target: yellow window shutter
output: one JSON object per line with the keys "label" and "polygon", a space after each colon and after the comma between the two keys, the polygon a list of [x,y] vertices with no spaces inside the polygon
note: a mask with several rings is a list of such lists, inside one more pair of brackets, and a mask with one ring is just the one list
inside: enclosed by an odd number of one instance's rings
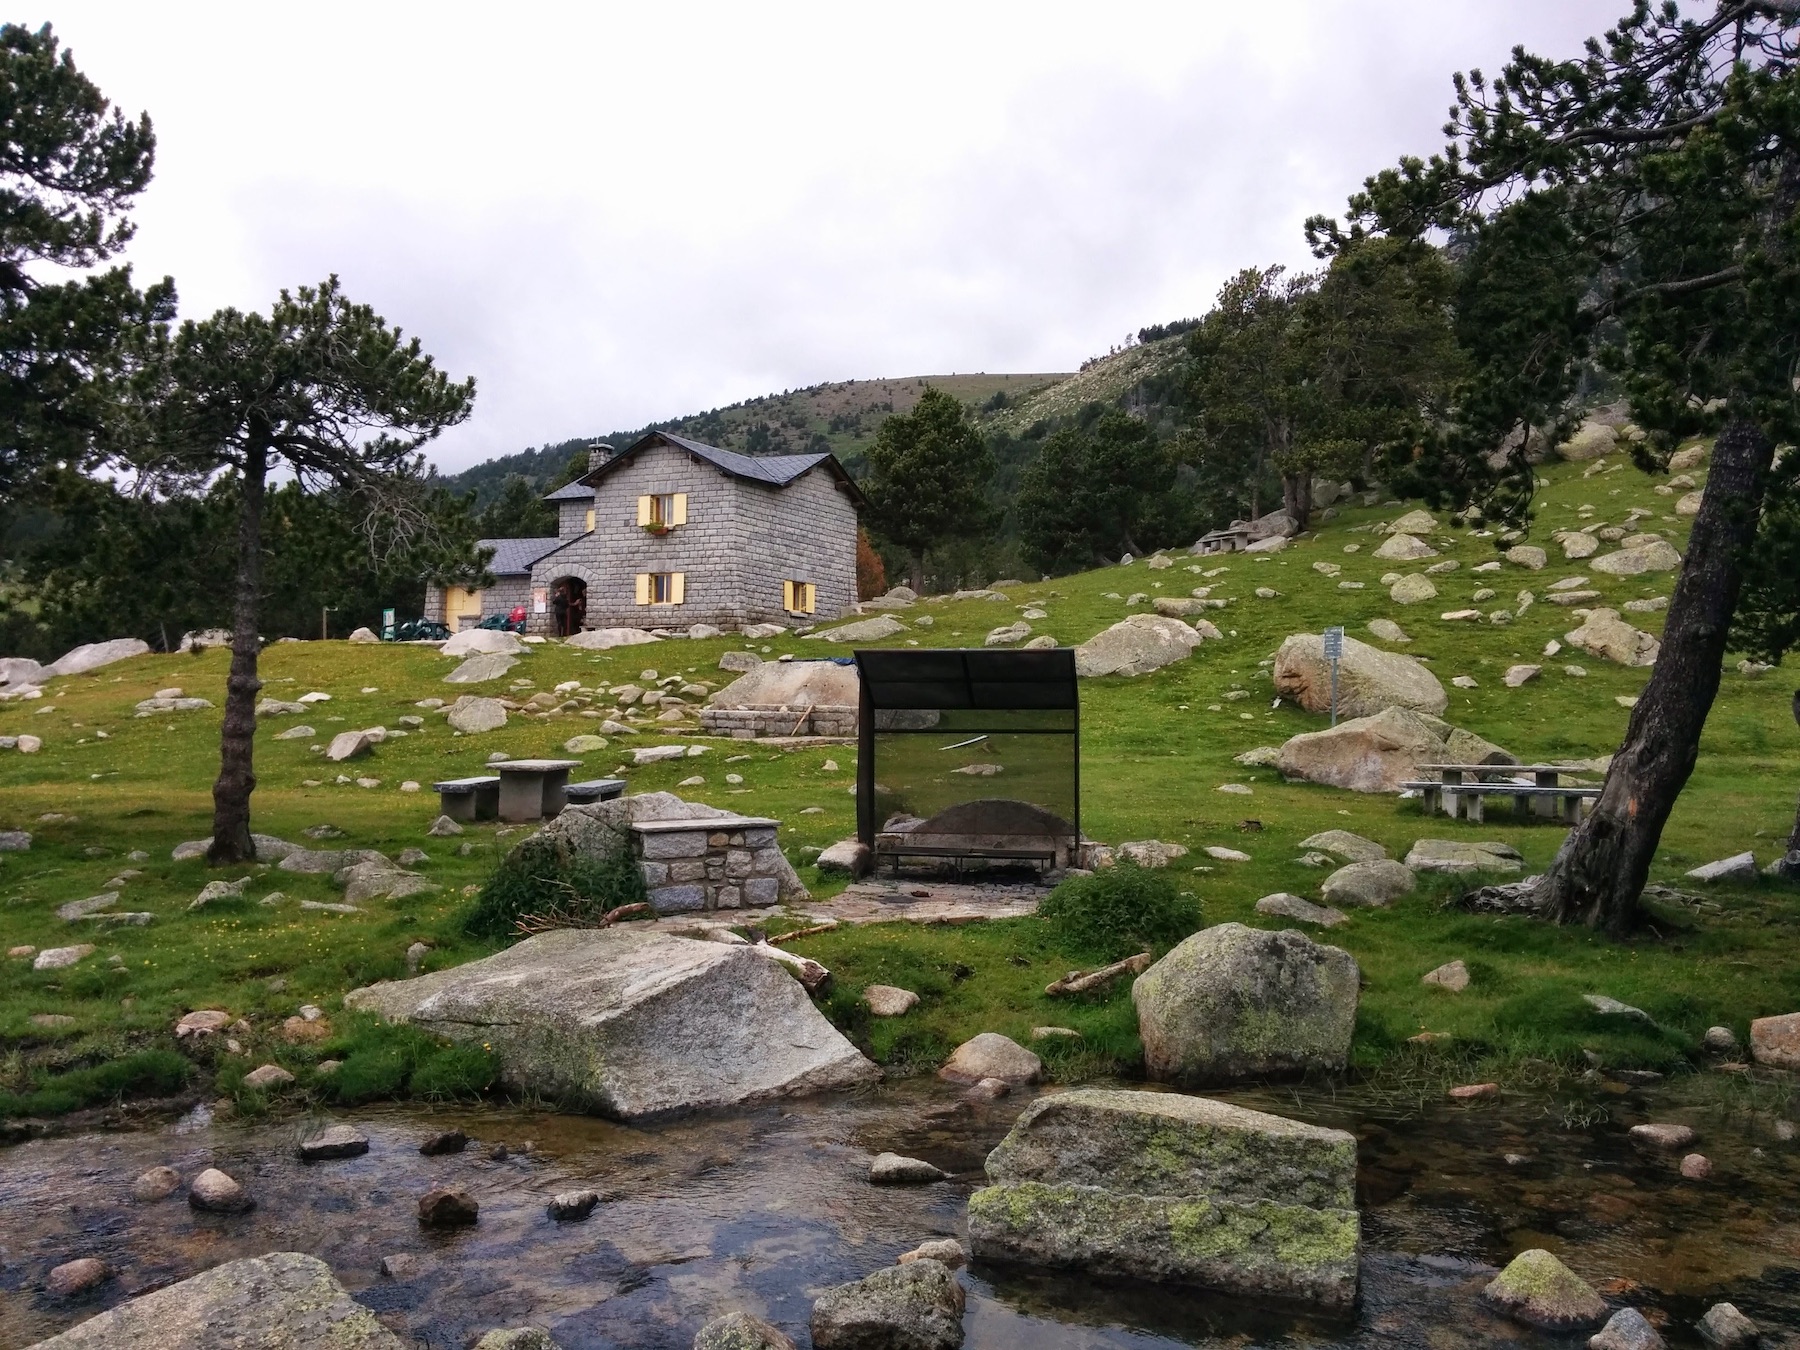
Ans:
{"label": "yellow window shutter", "polygon": [[785,611],[792,611],[796,608],[793,581],[783,581],[783,597],[782,606]]}
{"label": "yellow window shutter", "polygon": [[685,597],[685,573],[678,572],[671,574],[671,603],[678,605],[684,603]]}
{"label": "yellow window shutter", "polygon": [[596,510],[590,507],[586,512],[585,517],[586,531],[593,532],[596,520]]}
{"label": "yellow window shutter", "polygon": [[688,495],[684,493],[677,493],[673,495],[672,518],[668,523],[672,526],[680,526],[687,524],[687,509]]}
{"label": "yellow window shutter", "polygon": [[639,606],[650,604],[650,574],[636,574],[636,602]]}
{"label": "yellow window shutter", "polygon": [[804,583],[804,612],[810,614],[815,612],[815,588],[813,583]]}
{"label": "yellow window shutter", "polygon": [[637,522],[640,527],[649,526],[652,522],[652,498],[648,495],[640,495],[638,499],[638,507]]}

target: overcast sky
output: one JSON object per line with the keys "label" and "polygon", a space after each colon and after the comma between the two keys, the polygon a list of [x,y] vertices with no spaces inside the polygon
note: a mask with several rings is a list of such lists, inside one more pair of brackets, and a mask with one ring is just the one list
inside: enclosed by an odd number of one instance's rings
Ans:
{"label": "overcast sky", "polygon": [[147,4],[74,3],[43,10],[85,70],[128,113],[149,110],[159,135],[156,178],[141,201],[131,259],[143,277],[175,276],[185,315],[267,306],[277,290],[339,273],[350,294],[418,336],[450,373],[479,380],[474,418],[438,441],[432,457],[447,470],[533,445],[616,430],[823,380],[947,372],[1068,370],[1146,324],[1203,312],[1224,277],[1249,263],[1309,264],[1299,226],[1402,153],[1437,149],[1456,68],[1497,69],[1514,42],[1562,56],[1619,17],[1626,0],[1335,0],[1331,3],[765,5]]}

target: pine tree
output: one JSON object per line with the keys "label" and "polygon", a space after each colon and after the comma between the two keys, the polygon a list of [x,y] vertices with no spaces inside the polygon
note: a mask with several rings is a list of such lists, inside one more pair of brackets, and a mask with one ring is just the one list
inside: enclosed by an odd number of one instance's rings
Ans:
{"label": "pine tree", "polygon": [[1530,502],[1532,435],[1565,433],[1582,364],[1596,362],[1617,376],[1650,440],[1640,453],[1652,466],[1683,438],[1715,436],[1711,468],[1666,616],[1661,653],[1591,815],[1573,832],[1529,898],[1546,916],[1624,934],[1639,922],[1639,899],[1665,823],[1693,768],[1766,505],[1774,519],[1794,497],[1793,475],[1770,476],[1775,444],[1800,439],[1793,378],[1800,361],[1800,46],[1793,0],[1725,0],[1700,19],[1640,0],[1629,16],[1573,60],[1557,61],[1517,50],[1497,80],[1458,75],[1447,149],[1427,161],[1410,158],[1370,179],[1351,200],[1346,229],[1322,217],[1307,225],[1316,250],[1338,254],[1376,235],[1407,242],[1443,230],[1465,255],[1464,324],[1479,310],[1483,338],[1448,425],[1419,459],[1417,475],[1500,516],[1522,520]]}
{"label": "pine tree", "polygon": [[911,585],[915,591],[923,591],[925,554],[936,544],[980,534],[992,519],[987,492],[995,470],[994,457],[964,406],[953,396],[928,385],[910,413],[893,415],[883,422],[867,455],[869,474],[863,485],[872,506],[876,531],[908,553]]}
{"label": "pine tree", "polygon": [[214,832],[208,857],[214,864],[248,862],[253,856],[249,802],[254,790],[253,751],[267,476],[285,467],[304,484],[329,485],[359,496],[367,508],[363,526],[371,548],[400,547],[434,524],[420,503],[420,446],[470,414],[475,382],[452,383],[422,351],[418,338],[407,341],[369,308],[348,301],[334,276],[318,287],[282,293],[268,316],[225,308],[204,321],[188,321],[156,350],[139,387],[147,435],[136,457],[145,471],[204,479],[223,471],[236,476],[241,496],[237,525],[232,659],[221,736],[221,770],[214,787]]}

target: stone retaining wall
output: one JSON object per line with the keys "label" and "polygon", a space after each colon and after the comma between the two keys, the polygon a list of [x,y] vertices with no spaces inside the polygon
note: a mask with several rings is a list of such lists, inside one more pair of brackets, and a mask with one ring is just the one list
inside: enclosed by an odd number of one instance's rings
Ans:
{"label": "stone retaining wall", "polygon": [[752,739],[768,736],[811,736],[849,738],[857,734],[858,710],[853,706],[820,705],[807,710],[761,706],[737,707],[707,707],[701,710],[700,718],[703,728],[709,732],[738,739]]}
{"label": "stone retaining wall", "polygon": [[729,817],[691,820],[642,822],[632,825],[632,847],[648,888],[650,902],[659,914],[769,906],[780,901],[780,874],[786,863],[776,842],[777,821],[760,818]]}

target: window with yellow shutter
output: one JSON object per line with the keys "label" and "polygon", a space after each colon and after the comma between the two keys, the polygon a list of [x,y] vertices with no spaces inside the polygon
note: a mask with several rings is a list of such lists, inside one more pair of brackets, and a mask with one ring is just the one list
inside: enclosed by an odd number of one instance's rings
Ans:
{"label": "window with yellow shutter", "polygon": [[596,512],[594,508],[589,508],[585,514],[585,527],[587,532],[594,532],[596,521]]}
{"label": "window with yellow shutter", "polygon": [[687,493],[661,493],[640,496],[638,500],[638,525],[653,534],[664,534],[687,522]]}
{"label": "window with yellow shutter", "polygon": [[783,582],[783,607],[788,613],[807,614],[815,613],[815,592],[813,583],[791,580]]}
{"label": "window with yellow shutter", "polygon": [[642,605],[678,605],[685,602],[685,572],[637,574],[637,604]]}

